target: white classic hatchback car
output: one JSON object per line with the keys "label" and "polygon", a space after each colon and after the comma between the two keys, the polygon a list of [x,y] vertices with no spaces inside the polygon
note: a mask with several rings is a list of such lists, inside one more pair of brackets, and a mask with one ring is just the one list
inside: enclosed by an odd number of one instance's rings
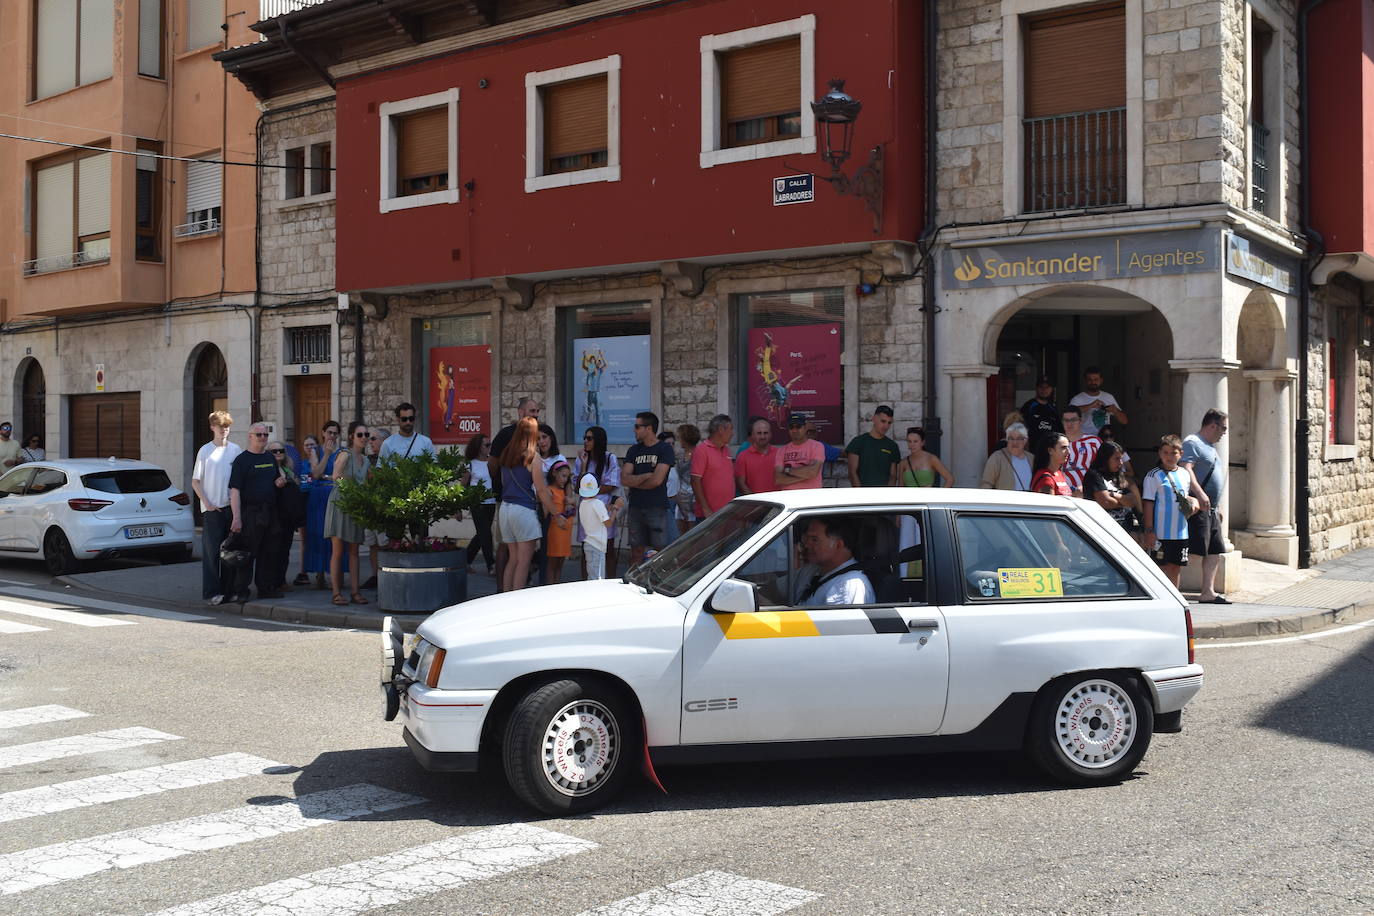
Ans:
{"label": "white classic hatchback car", "polygon": [[1030,494],[958,489],[815,489],[741,497],[621,579],[571,583],[476,599],[438,611],[423,622],[407,657],[398,625],[384,623],[382,679],[388,719],[401,716],[405,739],[422,765],[435,771],[473,771],[479,764],[503,767],[513,791],[531,806],[550,814],[587,810],[614,797],[634,769],[679,763],[963,750],[1023,749],[1052,778],[1085,786],[1121,780],[1139,764],[1155,731],[1181,731],[1181,709],[1202,687],[1187,604],[1151,561],[1094,502]]}
{"label": "white classic hatchback car", "polygon": [[46,460],[21,464],[0,477],[0,555],[42,559],[53,576],[73,572],[80,561],[135,556],[151,557],[168,563],[191,560],[194,523],[187,494],[173,486],[165,470],[153,464],[126,458]]}

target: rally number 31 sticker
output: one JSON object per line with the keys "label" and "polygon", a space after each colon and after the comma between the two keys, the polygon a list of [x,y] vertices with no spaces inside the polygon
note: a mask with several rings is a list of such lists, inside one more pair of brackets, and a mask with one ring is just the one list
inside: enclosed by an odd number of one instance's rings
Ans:
{"label": "rally number 31 sticker", "polygon": [[1063,597],[1062,579],[1058,568],[1000,568],[997,570],[1000,597],[1005,599],[1024,598]]}

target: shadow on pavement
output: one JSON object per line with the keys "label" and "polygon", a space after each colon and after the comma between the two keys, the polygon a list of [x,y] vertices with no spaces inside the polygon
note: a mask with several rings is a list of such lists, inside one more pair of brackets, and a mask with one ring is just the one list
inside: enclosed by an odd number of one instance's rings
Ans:
{"label": "shadow on pavement", "polygon": [[[585,816],[680,811],[793,806],[971,796],[992,796],[1072,789],[1046,783],[1020,754],[953,754],[674,767],[658,769],[666,794],[635,773],[618,800]],[[390,821],[415,820],[454,826],[478,826],[547,819],[517,801],[500,773],[454,774],[425,772],[399,740],[397,746],[324,753],[299,770],[294,785],[296,795],[361,782],[423,797],[430,803],[374,814],[369,819]],[[1094,790],[1112,792],[1113,786]]]}
{"label": "shadow on pavement", "polygon": [[1315,681],[1300,692],[1278,701],[1256,719],[1255,724],[1260,727],[1294,736],[1374,753],[1374,678],[1374,635],[1340,664],[1327,670]]}

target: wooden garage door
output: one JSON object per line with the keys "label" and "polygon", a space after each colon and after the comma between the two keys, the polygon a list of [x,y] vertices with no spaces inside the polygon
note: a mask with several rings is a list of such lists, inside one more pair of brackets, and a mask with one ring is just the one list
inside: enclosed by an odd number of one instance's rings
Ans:
{"label": "wooden garage door", "polygon": [[70,396],[69,458],[102,458],[115,457],[137,459],[141,458],[140,443],[140,394],[136,392],[78,395]]}

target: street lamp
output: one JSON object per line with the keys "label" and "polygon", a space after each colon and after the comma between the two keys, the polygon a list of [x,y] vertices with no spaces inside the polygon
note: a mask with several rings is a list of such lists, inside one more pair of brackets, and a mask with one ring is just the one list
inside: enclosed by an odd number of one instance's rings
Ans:
{"label": "street lamp", "polygon": [[838,194],[861,198],[874,216],[874,233],[881,233],[883,212],[883,153],[881,144],[872,148],[868,162],[857,170],[852,178],[841,171],[843,164],[850,158],[854,126],[863,104],[844,92],[845,79],[830,79],[828,92],[820,99],[810,103],[816,121],[821,125],[824,144],[821,156],[831,167],[831,176],[820,176],[830,183]]}

